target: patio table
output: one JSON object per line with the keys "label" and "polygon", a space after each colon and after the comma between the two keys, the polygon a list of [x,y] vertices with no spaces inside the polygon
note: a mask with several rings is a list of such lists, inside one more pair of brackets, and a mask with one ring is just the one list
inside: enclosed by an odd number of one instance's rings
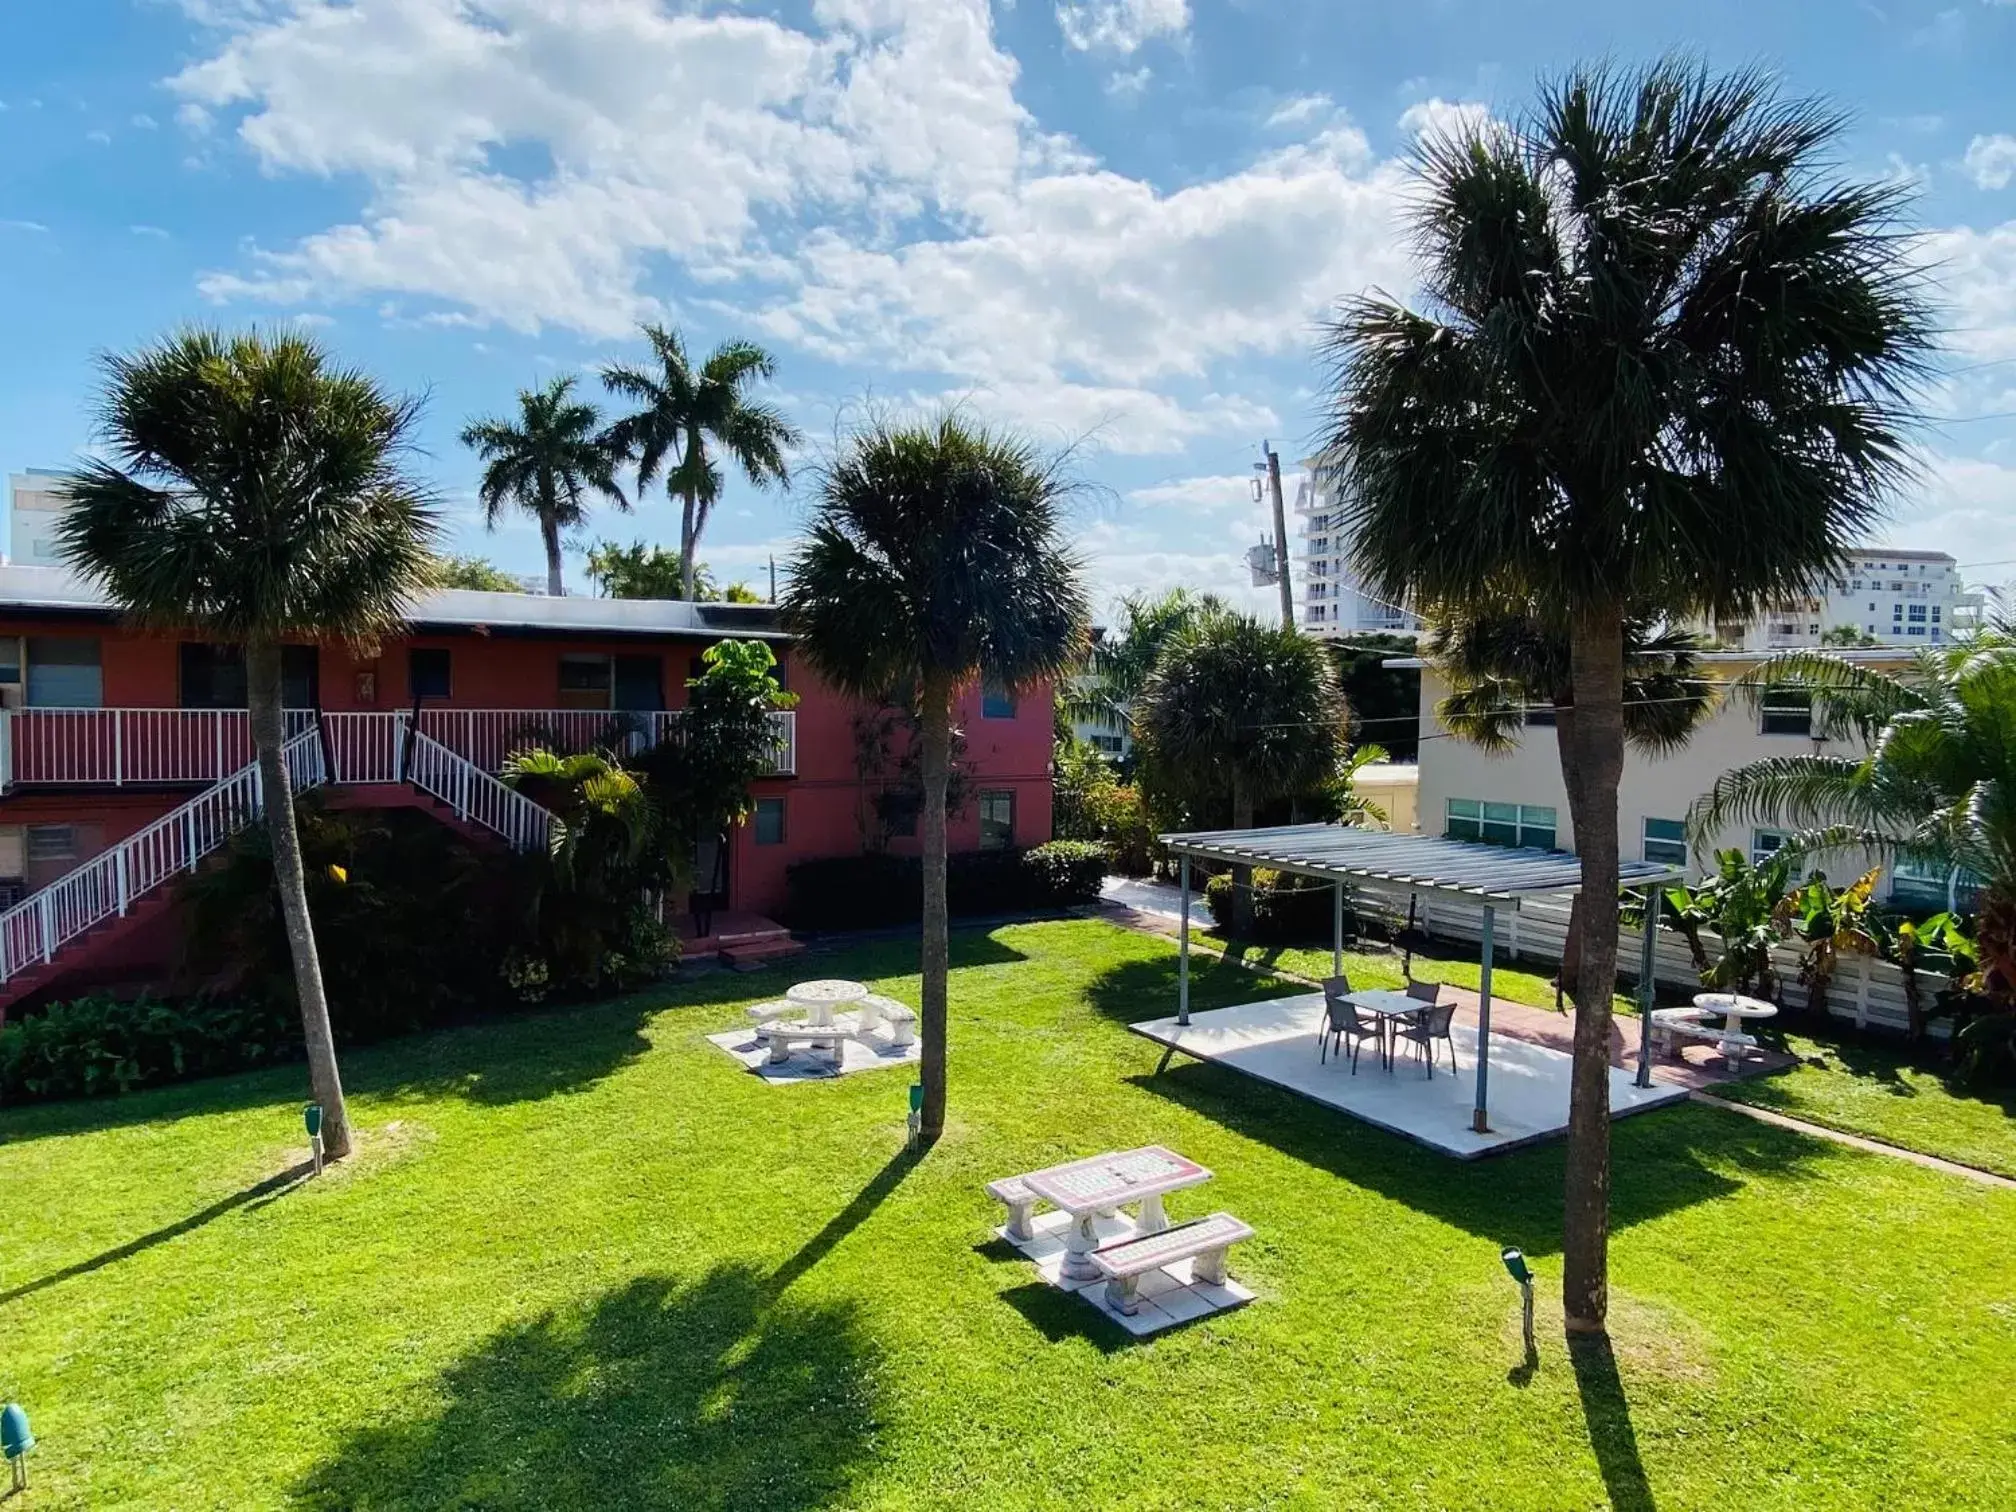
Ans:
{"label": "patio table", "polygon": [[820,979],[796,984],[786,990],[785,997],[790,1003],[805,1010],[808,1023],[817,1026],[830,1026],[833,1022],[833,1011],[835,1007],[857,1002],[869,995],[867,984],[841,979]]}
{"label": "patio table", "polygon": [[1021,1178],[1030,1191],[1071,1216],[1061,1274],[1065,1281],[1086,1282],[1102,1279],[1090,1253],[1100,1245],[1094,1222],[1098,1214],[1135,1200],[1141,1203],[1140,1233],[1157,1233],[1169,1226],[1161,1199],[1165,1193],[1201,1184],[1213,1178],[1211,1171],[1161,1146],[1148,1146],[1122,1152],[1111,1152],[1041,1170]]}
{"label": "patio table", "polygon": [[1378,1020],[1380,1032],[1382,1066],[1391,1071],[1393,1064],[1394,1029],[1398,1022],[1417,1015],[1432,1004],[1412,997],[1403,991],[1383,989],[1369,989],[1346,994],[1344,1000]]}

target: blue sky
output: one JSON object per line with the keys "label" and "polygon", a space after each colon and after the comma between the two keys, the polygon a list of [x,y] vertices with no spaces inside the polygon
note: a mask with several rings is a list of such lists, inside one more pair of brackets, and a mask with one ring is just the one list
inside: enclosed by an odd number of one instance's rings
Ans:
{"label": "blue sky", "polygon": [[[2016,0],[1872,3],[1706,0],[1679,6],[1431,0],[1392,5],[1199,0],[818,0],[778,7],[626,0],[71,0],[9,7],[0,35],[0,469],[63,465],[89,442],[94,352],[128,347],[181,322],[305,321],[349,360],[428,398],[424,466],[448,502],[459,547],[531,571],[539,551],[529,525],[483,535],[456,430],[542,377],[636,355],[635,322],[670,320],[698,344],[754,336],[778,354],[778,394],[819,450],[867,403],[928,404],[949,396],[1076,452],[1091,493],[1079,529],[1101,594],[1178,582],[1237,589],[1240,553],[1263,526],[1245,485],[1263,435],[1292,455],[1316,427],[1315,321],[1338,295],[1410,283],[1393,220],[1413,134],[1450,109],[1518,107],[1537,75],[1584,56],[1636,59],[1679,44],[1724,65],[1759,60],[1855,112],[1843,167],[1856,174],[1909,176],[1950,335],[1917,485],[1890,538],[1953,551],[1985,581],[2016,580],[2016,419],[2016,404]],[[787,545],[803,502],[733,487],[703,551],[724,577],[756,580]],[[674,512],[656,497],[608,534],[673,539]]]}

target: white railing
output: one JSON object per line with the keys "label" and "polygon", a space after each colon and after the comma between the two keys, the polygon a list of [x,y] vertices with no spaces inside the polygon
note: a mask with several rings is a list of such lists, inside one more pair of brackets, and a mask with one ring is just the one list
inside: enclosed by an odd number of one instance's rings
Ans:
{"label": "white railing", "polygon": [[462,821],[477,823],[502,836],[513,851],[545,850],[550,846],[557,818],[549,811],[427,735],[417,731],[412,734],[406,776],[416,787],[450,806]]}
{"label": "white railing", "polygon": [[[58,949],[110,917],[127,913],[133,901],[180,874],[193,871],[201,860],[263,812],[263,784],[254,761],[0,915],[0,981],[8,980],[30,965],[51,960]],[[288,740],[281,751],[295,792],[319,786],[325,779],[321,747],[312,730]]]}
{"label": "white railing", "polygon": [[[19,785],[111,785],[210,783],[224,780],[253,758],[248,718],[244,710],[184,709],[36,709],[0,711],[0,791]],[[681,713],[554,709],[536,710],[422,708],[418,730],[486,771],[499,772],[510,754],[534,746],[570,752],[601,748],[632,752],[678,735]],[[328,727],[342,730],[355,762],[339,761],[340,781],[397,781],[393,764],[412,716],[408,711],[324,714]],[[782,710],[770,716],[778,737],[773,773],[793,776],[796,771],[795,712]],[[287,710],[286,733],[290,739],[315,726],[314,710]]]}
{"label": "white railing", "polygon": [[[224,781],[254,758],[247,711],[230,709],[29,708],[0,712],[0,786],[43,784],[110,785],[213,783]],[[314,725],[314,710],[285,710],[285,735],[291,739]]]}

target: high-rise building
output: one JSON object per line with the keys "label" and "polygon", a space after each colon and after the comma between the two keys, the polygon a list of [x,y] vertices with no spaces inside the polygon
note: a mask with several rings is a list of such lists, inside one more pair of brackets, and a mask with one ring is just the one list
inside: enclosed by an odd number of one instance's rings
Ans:
{"label": "high-rise building", "polygon": [[1298,616],[1302,627],[1312,635],[1331,637],[1365,632],[1412,633],[1421,628],[1418,619],[1405,608],[1368,594],[1350,563],[1351,540],[1342,520],[1340,491],[1343,486],[1341,468],[1325,454],[1303,460],[1304,473],[1297,486],[1294,509],[1297,516],[1300,560],[1294,575],[1300,598]]}
{"label": "high-rise building", "polygon": [[1836,575],[1815,582],[1807,593],[1785,598],[1748,619],[1722,618],[1700,628],[1730,650],[1762,650],[1813,646],[1854,637],[1865,642],[1908,645],[1943,644],[1972,623],[1982,603],[1981,595],[1964,587],[1956,559],[1946,553],[1877,546],[1852,550]]}

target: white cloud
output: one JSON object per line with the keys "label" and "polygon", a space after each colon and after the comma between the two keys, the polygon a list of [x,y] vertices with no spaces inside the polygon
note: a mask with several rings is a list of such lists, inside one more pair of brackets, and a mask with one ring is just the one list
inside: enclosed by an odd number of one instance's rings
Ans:
{"label": "white cloud", "polygon": [[[1103,169],[1069,140],[1044,131],[1016,99],[1017,64],[995,44],[986,0],[817,0],[811,31],[744,14],[665,14],[653,0],[577,0],[560,19],[535,0],[492,0],[479,16],[456,0],[277,0],[218,32],[213,51],[170,81],[185,103],[239,139],[270,174],[361,175],[370,195],[360,216],[206,277],[211,297],[301,303],[391,298],[439,307],[431,317],[616,337],[665,310],[658,269],[669,259],[703,298],[774,339],[837,362],[875,365],[929,391],[978,387],[1034,423],[1100,429],[1102,445],[1128,452],[1179,446],[1190,437],[1279,424],[1264,407],[1213,392],[1212,370],[1227,359],[1301,351],[1328,303],[1371,282],[1404,287],[1409,272],[1391,223],[1403,178],[1329,102],[1309,133],[1233,173],[1171,191]],[[1127,15],[1167,20],[1183,7],[1127,7]]]}
{"label": "white cloud", "polygon": [[1919,496],[1900,511],[1886,535],[1891,541],[1914,548],[1949,551],[1963,564],[1963,575],[1970,581],[2004,581],[2016,579],[2016,566],[1994,565],[2016,562],[2016,467],[1986,458],[1935,454],[1926,459]]}
{"label": "white cloud", "polygon": [[1157,509],[1171,509],[1183,512],[1211,514],[1231,510],[1257,511],[1261,506],[1253,499],[1253,488],[1257,473],[1189,477],[1130,490],[1125,496],[1126,503]]}
{"label": "white cloud", "polygon": [[1436,136],[1454,136],[1489,118],[1489,106],[1474,102],[1452,102],[1436,97],[1413,103],[1403,111],[1398,121],[1399,128],[1411,137]]}
{"label": "white cloud", "polygon": [[1949,334],[1946,341],[1955,350],[1980,361],[2016,356],[2016,219],[1981,231],[1965,225],[1929,234],[1922,241],[1922,255],[1929,264]]}
{"label": "white cloud", "polygon": [[1977,135],[1971,139],[1963,159],[1964,166],[1978,187],[1985,189],[2005,189],[2016,176],[2016,135],[1998,133],[1993,135]]}
{"label": "white cloud", "polygon": [[1152,69],[1146,64],[1130,71],[1116,71],[1108,77],[1103,86],[1104,91],[1109,97],[1129,101],[1138,99],[1147,89],[1153,78]]}
{"label": "white cloud", "polygon": [[1153,38],[1164,36],[1180,38],[1187,33],[1190,19],[1187,0],[1064,0],[1056,6],[1056,18],[1068,46],[1081,51],[1111,51],[1128,55]]}

